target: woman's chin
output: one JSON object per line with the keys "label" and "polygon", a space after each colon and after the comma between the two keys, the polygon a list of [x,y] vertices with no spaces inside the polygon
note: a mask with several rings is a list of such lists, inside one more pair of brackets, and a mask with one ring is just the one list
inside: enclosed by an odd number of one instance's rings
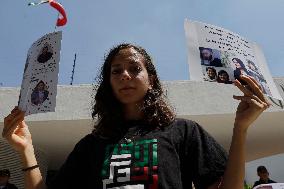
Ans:
{"label": "woman's chin", "polygon": [[138,105],[143,103],[143,100],[138,100],[130,97],[128,98],[120,98],[119,100],[124,106],[133,105]]}

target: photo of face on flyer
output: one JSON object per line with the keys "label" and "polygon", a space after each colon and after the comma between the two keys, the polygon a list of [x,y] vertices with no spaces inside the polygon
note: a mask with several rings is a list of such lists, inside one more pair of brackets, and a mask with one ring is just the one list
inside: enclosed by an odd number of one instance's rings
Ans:
{"label": "photo of face on flyer", "polygon": [[234,80],[234,78],[232,74],[233,72],[228,62],[224,58],[224,56],[221,51],[214,49],[209,48],[199,47],[201,65],[203,74],[203,80],[205,81],[222,83],[227,84],[232,84],[232,80]]}
{"label": "photo of face on flyer", "polygon": [[268,95],[268,96],[272,96],[271,91],[267,83],[267,80],[266,80],[256,64],[252,61],[248,59],[246,61],[247,65],[247,69],[248,75],[249,75],[256,79],[256,80],[260,85],[264,93]]}
{"label": "photo of face on flyer", "polygon": [[220,52],[217,50],[209,48],[199,47],[200,52],[201,64],[202,65],[206,66],[223,67],[222,63],[221,62],[220,56]]}
{"label": "photo of face on flyer", "polygon": [[49,44],[47,43],[46,43],[43,48],[42,48],[40,53],[37,59],[38,62],[40,63],[44,63],[51,59],[51,58],[53,54],[52,50]]}
{"label": "photo of face on flyer", "polygon": [[31,94],[31,103],[34,105],[39,105],[43,103],[48,97],[49,91],[45,88],[47,88],[43,81],[40,81],[33,90],[33,92]]}
{"label": "photo of face on flyer", "polygon": [[252,76],[260,85],[262,89],[265,94],[271,96],[271,92],[268,86],[267,82],[264,77],[261,73],[258,67],[252,60],[246,59],[243,60],[242,58],[236,56],[236,54],[228,52],[210,48],[204,47],[199,47],[200,57],[200,62],[202,67],[203,77],[203,81],[215,82],[227,84],[232,84],[235,79],[238,79],[241,83],[246,84],[240,78],[241,74],[242,75]]}

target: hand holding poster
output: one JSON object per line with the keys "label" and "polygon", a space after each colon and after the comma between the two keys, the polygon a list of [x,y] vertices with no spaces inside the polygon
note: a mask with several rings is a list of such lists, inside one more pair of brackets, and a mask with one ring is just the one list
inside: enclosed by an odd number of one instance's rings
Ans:
{"label": "hand holding poster", "polygon": [[28,52],[25,66],[18,105],[21,110],[25,111],[25,115],[27,115],[45,112],[55,111],[58,78],[60,55],[61,42],[62,36],[62,32],[60,31],[45,35],[32,44]]}
{"label": "hand holding poster", "polygon": [[251,76],[257,80],[265,94],[280,100],[283,100],[277,89],[266,64],[265,58],[259,46],[255,43],[251,42],[240,36],[228,30],[215,26],[203,23],[188,21],[190,20],[185,20],[185,31],[188,48],[188,60],[190,72],[190,80],[201,80],[209,82],[215,82],[227,84],[232,84],[235,79],[240,80],[240,75],[247,75]]}

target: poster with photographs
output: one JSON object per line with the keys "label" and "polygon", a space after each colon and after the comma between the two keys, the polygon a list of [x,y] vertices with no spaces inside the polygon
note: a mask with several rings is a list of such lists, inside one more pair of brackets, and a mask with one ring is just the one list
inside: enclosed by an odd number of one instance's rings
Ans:
{"label": "poster with photographs", "polygon": [[284,183],[274,183],[270,184],[262,184],[255,187],[252,189],[284,189]]}
{"label": "poster with photographs", "polygon": [[23,77],[19,99],[18,105],[21,110],[25,111],[25,115],[47,112],[55,111],[57,90],[58,77],[60,56],[61,43],[62,35],[62,31],[50,33],[45,35],[33,43],[28,51],[25,65],[24,70]]}
{"label": "poster with photographs", "polygon": [[188,49],[188,61],[190,73],[190,80],[201,80],[209,82],[216,82],[224,84],[232,84],[233,80],[238,79],[241,74],[254,77],[260,84],[264,93],[268,96],[281,100],[283,100],[273,80],[266,63],[264,55],[260,47],[254,42],[249,41],[237,34],[223,28],[208,24],[186,20],[184,26]]}

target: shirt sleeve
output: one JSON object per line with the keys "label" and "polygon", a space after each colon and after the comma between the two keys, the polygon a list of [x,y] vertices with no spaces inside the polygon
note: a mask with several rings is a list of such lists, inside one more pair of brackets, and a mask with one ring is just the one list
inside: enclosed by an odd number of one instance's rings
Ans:
{"label": "shirt sleeve", "polygon": [[86,136],[77,143],[73,150],[69,155],[67,159],[62,166],[59,171],[53,179],[48,184],[48,189],[52,189],[73,188],[78,187],[79,189],[82,184],[82,181],[85,179],[83,175],[86,169],[86,164],[87,160],[83,159],[89,157],[86,155],[88,148],[88,136]]}
{"label": "shirt sleeve", "polygon": [[216,182],[221,181],[221,177],[223,176],[225,169],[228,156],[225,150],[216,141],[212,136],[203,129],[200,125],[195,122],[190,121],[189,136],[187,136],[187,149],[188,147],[187,154],[187,159],[189,159],[191,169],[191,176],[196,189],[205,189]]}

